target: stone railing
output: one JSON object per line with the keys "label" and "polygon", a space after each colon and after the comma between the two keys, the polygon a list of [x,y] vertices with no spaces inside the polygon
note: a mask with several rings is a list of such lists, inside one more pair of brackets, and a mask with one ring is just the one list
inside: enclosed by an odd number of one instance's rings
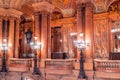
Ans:
{"label": "stone railing", "polygon": [[64,70],[72,70],[73,68],[73,62],[76,60],[74,59],[46,59],[45,62],[45,68],[50,69],[58,69],[61,70],[59,69]]}
{"label": "stone railing", "polygon": [[120,60],[105,60],[99,59],[95,59],[94,62],[95,66],[95,70],[98,71],[112,72],[120,72]]}
{"label": "stone railing", "polygon": [[[46,79],[49,75],[50,74],[64,75],[68,75],[71,74],[74,68],[74,64],[73,64],[75,60],[76,59],[46,59],[45,62],[45,73],[47,74],[46,77]],[[53,79],[56,80],[60,80],[58,79]]]}
{"label": "stone railing", "polygon": [[20,59],[16,58],[13,58],[9,59],[8,67],[9,65],[9,71],[28,71],[29,69],[32,65],[32,59]]}

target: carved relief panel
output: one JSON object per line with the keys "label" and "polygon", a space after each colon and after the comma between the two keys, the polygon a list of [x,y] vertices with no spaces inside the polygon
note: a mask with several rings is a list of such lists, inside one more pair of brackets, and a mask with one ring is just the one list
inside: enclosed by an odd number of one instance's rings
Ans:
{"label": "carved relief panel", "polygon": [[107,18],[108,14],[104,13],[105,14],[98,14],[94,15],[94,50],[95,56],[93,57],[98,58],[103,58],[108,57],[109,47],[109,29],[108,16]]}

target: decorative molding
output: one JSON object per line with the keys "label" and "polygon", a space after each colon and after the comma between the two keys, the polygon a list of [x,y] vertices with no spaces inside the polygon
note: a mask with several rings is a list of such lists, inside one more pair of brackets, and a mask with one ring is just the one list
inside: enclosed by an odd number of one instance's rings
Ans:
{"label": "decorative molding", "polygon": [[8,9],[0,8],[0,16],[7,17],[11,17],[12,16],[18,18],[23,14],[23,13],[17,10],[13,9]]}
{"label": "decorative molding", "polygon": [[33,6],[35,11],[37,12],[44,11],[52,12],[55,7],[51,4],[47,2],[38,2],[40,3],[35,3],[31,5]]}
{"label": "decorative molding", "polygon": [[70,17],[74,16],[75,12],[75,10],[73,9],[64,9],[62,10],[63,16],[64,17]]}
{"label": "decorative molding", "polygon": [[62,26],[64,24],[68,24],[72,23],[75,24],[76,22],[76,18],[74,17],[72,18],[68,18],[62,19],[51,21],[51,27],[60,26]]}

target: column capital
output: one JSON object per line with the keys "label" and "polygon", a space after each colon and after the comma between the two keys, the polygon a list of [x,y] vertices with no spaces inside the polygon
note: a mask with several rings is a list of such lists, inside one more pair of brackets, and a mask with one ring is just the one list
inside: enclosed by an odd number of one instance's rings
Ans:
{"label": "column capital", "polygon": [[76,0],[76,4],[85,4],[87,1],[88,0]]}
{"label": "column capital", "polygon": [[39,16],[39,12],[34,12],[34,16]]}
{"label": "column capital", "polygon": [[84,3],[77,3],[76,7],[78,8],[76,9],[83,9],[81,8],[86,6],[86,4]]}
{"label": "column capital", "polygon": [[11,20],[15,20],[17,18],[9,16],[8,19]]}
{"label": "column capital", "polygon": [[46,11],[42,11],[38,14],[42,14],[44,16],[50,15],[50,12]]}
{"label": "column capital", "polygon": [[45,11],[49,12],[53,12],[52,11],[54,8],[54,6],[48,2],[39,2],[37,3],[32,4],[33,8],[34,7],[35,12]]}
{"label": "column capital", "polygon": [[95,8],[93,4],[94,3],[88,2],[86,4],[86,8],[90,10],[93,10]]}

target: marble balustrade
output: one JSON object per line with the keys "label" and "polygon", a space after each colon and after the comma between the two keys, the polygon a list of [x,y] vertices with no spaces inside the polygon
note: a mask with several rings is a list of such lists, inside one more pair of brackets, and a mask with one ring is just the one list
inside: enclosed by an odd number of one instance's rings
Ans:
{"label": "marble balustrade", "polygon": [[14,58],[10,58],[8,63],[8,67],[9,71],[23,71],[24,72],[29,70],[32,65],[32,59],[22,59]]}
{"label": "marble balustrade", "polygon": [[98,71],[112,72],[120,72],[120,60],[104,60],[100,59],[96,59],[94,60],[95,64],[95,70]]}

